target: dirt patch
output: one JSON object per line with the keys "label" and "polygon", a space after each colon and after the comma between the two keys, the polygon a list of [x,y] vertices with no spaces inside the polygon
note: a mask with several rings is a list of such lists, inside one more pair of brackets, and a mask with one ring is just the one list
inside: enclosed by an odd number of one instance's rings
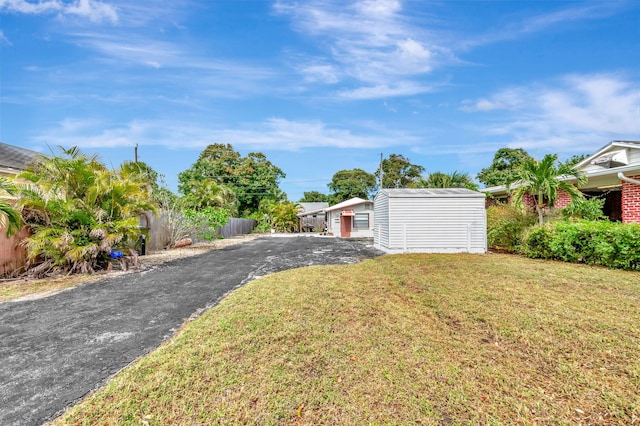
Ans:
{"label": "dirt patch", "polygon": [[210,242],[204,242],[181,248],[164,250],[153,252],[147,255],[139,257],[140,265],[143,270],[172,260],[189,257],[205,253],[212,250],[216,250],[250,241],[265,235],[260,234],[249,234],[247,235],[241,235],[230,238],[217,240]]}

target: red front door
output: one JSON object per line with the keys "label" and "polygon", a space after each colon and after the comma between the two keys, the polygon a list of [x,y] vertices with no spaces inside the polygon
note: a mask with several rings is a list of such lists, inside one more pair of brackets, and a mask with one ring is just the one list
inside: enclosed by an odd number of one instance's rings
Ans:
{"label": "red front door", "polygon": [[350,237],[350,235],[352,227],[352,216],[341,216],[341,237]]}

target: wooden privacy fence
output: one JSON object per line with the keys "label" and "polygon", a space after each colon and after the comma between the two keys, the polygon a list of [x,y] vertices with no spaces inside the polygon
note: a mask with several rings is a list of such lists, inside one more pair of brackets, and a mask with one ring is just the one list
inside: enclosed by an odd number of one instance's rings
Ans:
{"label": "wooden privacy fence", "polygon": [[256,226],[257,225],[257,221],[250,219],[234,218],[230,218],[226,225],[225,225],[218,230],[218,234],[226,238],[230,238],[237,235],[242,235],[251,233]]}
{"label": "wooden privacy fence", "polygon": [[5,277],[12,276],[13,272],[20,269],[26,264],[27,258],[27,253],[25,248],[19,244],[21,240],[29,236],[29,232],[24,228],[19,232],[10,237],[5,237],[6,227],[0,228],[0,276]]}
{"label": "wooden privacy fence", "polygon": [[[0,277],[6,277],[11,276],[25,266],[27,258],[26,250],[19,242],[30,235],[26,228],[11,237],[5,237],[6,228],[0,228]],[[161,250],[167,247],[170,240],[170,233],[167,226],[167,218],[163,216],[155,216],[148,214],[141,222],[142,228],[148,229],[148,237],[146,241],[146,249],[148,252]],[[236,218],[230,218],[226,225],[220,228],[217,233],[225,238],[230,238],[237,235],[250,234],[257,224],[256,220]]]}
{"label": "wooden privacy fence", "polygon": [[[168,225],[168,218],[163,214],[156,216],[149,214],[141,222],[141,226],[149,230],[146,243],[146,250],[149,252],[161,250],[165,249],[169,244],[171,240],[171,234]],[[230,218],[226,225],[217,230],[217,234],[225,238],[230,238],[237,235],[250,234],[257,224],[257,221],[250,219],[234,218]]]}

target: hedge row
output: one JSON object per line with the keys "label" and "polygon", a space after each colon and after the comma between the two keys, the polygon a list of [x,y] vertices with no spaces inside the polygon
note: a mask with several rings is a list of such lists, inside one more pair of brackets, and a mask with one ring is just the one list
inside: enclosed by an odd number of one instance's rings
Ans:
{"label": "hedge row", "polygon": [[640,270],[640,224],[626,224],[604,221],[557,221],[541,226],[535,226],[528,232],[524,239],[522,250],[525,255],[532,258],[554,259],[572,262],[606,266],[613,268],[633,270]]}

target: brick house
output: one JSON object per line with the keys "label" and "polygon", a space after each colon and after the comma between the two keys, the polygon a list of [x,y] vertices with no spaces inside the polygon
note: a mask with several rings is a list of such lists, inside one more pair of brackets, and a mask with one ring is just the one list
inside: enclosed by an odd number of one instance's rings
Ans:
{"label": "brick house", "polygon": [[[576,169],[588,176],[588,182],[579,188],[585,196],[602,198],[606,201],[603,208],[605,214],[612,220],[627,223],[640,223],[640,141],[612,141],[584,160],[576,165]],[[481,191],[491,195],[496,199],[508,199],[508,192],[505,185],[481,189]],[[570,203],[570,197],[565,193],[561,193],[554,206],[561,209]],[[525,205],[533,206],[533,200],[524,199]],[[568,182],[573,180],[567,177]]]}

